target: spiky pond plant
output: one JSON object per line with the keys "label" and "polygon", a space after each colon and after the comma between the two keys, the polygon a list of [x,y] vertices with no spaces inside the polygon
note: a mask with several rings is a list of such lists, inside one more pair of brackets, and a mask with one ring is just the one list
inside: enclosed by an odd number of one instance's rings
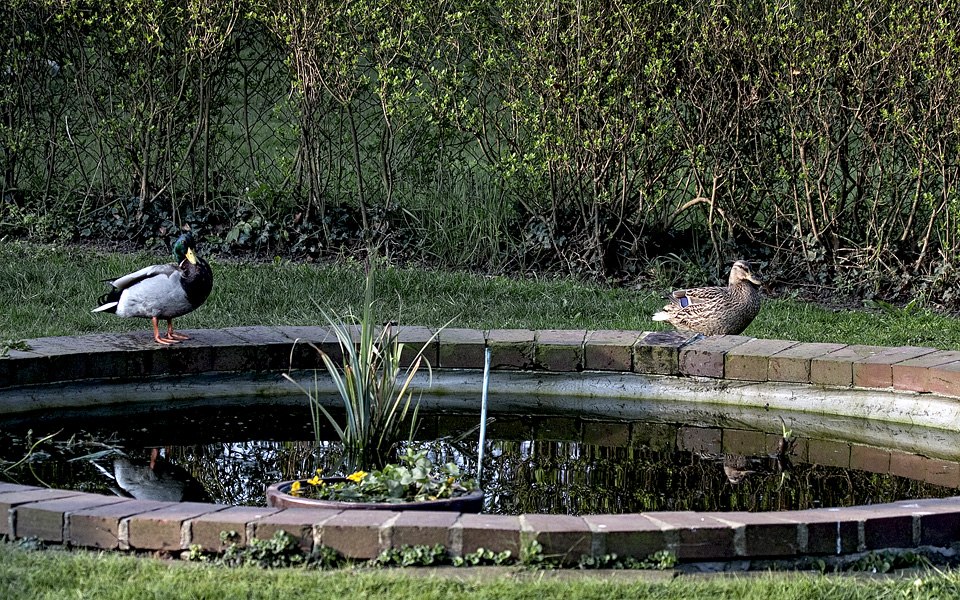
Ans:
{"label": "spiky pond plant", "polygon": [[[288,374],[283,375],[309,397],[315,437],[320,442],[321,415],[327,419],[338,435],[344,447],[344,463],[348,471],[381,469],[387,462],[391,451],[401,440],[411,440],[416,428],[419,397],[414,401],[415,392],[411,387],[411,381],[424,364],[430,371],[429,362],[422,353],[436,336],[436,332],[420,349],[406,368],[401,366],[401,358],[406,346],[400,342],[397,329],[392,324],[378,325],[374,312],[376,258],[367,261],[363,314],[361,318],[342,317],[322,309],[322,313],[339,344],[343,357],[343,364],[338,366],[329,355],[314,344],[310,344],[319,354],[344,404],[346,421],[341,425],[321,403],[316,382],[312,392],[305,388]],[[400,435],[408,415],[410,419],[408,435]]]}

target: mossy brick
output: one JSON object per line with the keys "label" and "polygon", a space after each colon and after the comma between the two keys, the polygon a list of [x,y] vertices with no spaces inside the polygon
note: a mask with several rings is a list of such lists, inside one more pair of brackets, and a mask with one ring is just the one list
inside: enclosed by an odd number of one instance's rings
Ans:
{"label": "mossy brick", "polygon": [[[411,326],[405,325],[397,327],[395,333],[399,342],[404,345],[401,355],[400,363],[401,367],[406,367],[411,365],[422,350],[423,359],[432,367],[438,366],[438,343],[435,330],[422,326]],[[426,369],[426,365],[422,362],[421,366]]]}
{"label": "mossy brick", "polygon": [[534,436],[536,440],[547,441],[574,442],[578,442],[582,440],[582,433],[578,419],[562,417],[547,417],[539,420],[536,425]]}
{"label": "mossy brick", "polygon": [[882,388],[888,388],[893,385],[892,368],[894,364],[936,352],[935,349],[921,347],[904,346],[900,347],[890,348],[853,362],[853,385],[859,387]]}
{"label": "mossy brick", "polygon": [[770,357],[768,372],[768,380],[779,382],[810,383],[811,360],[843,348],[847,345],[832,343],[801,343],[780,351]]}
{"label": "mossy brick", "polygon": [[585,421],[583,424],[583,444],[610,447],[627,447],[630,443],[630,425],[627,423]]}
{"label": "mossy brick", "polygon": [[860,543],[859,536],[859,523],[855,515],[848,513],[846,509],[832,508],[789,511],[783,511],[776,513],[778,517],[796,521],[802,524],[798,527],[806,529],[806,545],[803,549],[806,554],[817,555],[846,554],[857,552]]}
{"label": "mossy brick", "polygon": [[810,439],[808,443],[808,461],[811,463],[825,466],[846,468],[850,468],[851,444],[830,440]]}
{"label": "mossy brick", "polygon": [[127,548],[126,528],[121,532],[121,523],[129,517],[146,513],[169,506],[169,503],[155,501],[126,499],[122,502],[79,510],[70,514],[67,519],[67,541],[72,545],[105,549],[117,549],[122,546]]}
{"label": "mossy brick", "polygon": [[662,527],[668,542],[668,548],[682,561],[709,560],[728,560],[736,557],[734,542],[734,527],[704,514],[693,512],[658,512],[643,514]]}
{"label": "mossy brick", "polygon": [[441,544],[449,549],[450,543],[450,529],[457,521],[460,513],[449,511],[430,511],[409,510],[400,512],[397,518],[389,526],[389,538],[391,548],[399,548],[405,545],[410,546],[424,545],[432,547]]}
{"label": "mossy brick", "polygon": [[676,331],[659,331],[649,333],[636,342],[633,349],[633,372],[647,374],[676,375],[680,373],[679,360],[679,350],[696,338],[697,334],[683,333]]}
{"label": "mossy brick", "polygon": [[242,340],[252,351],[253,356],[250,364],[246,370],[257,372],[286,370],[290,368],[290,352],[292,345],[290,339],[274,327],[260,326],[241,326],[223,329],[224,331]]}
{"label": "mossy brick", "polygon": [[954,362],[960,361],[960,351],[936,351],[913,358],[908,359],[892,365],[893,389],[920,392],[930,392],[930,373],[931,369]]}
{"label": "mossy brick", "polygon": [[599,539],[602,554],[616,554],[622,557],[633,557],[640,560],[644,560],[651,554],[666,549],[666,539],[662,528],[642,514],[601,514],[597,515],[584,515],[584,520]]}
{"label": "mossy brick", "polygon": [[803,553],[800,534],[801,522],[796,519],[768,513],[753,513],[740,511],[728,513],[705,513],[709,516],[734,527],[735,547],[735,555],[749,557],[783,557],[799,555]]}
{"label": "mossy brick", "polygon": [[125,519],[121,526],[127,530],[127,545],[132,549],[157,550],[180,550],[188,548],[189,544],[182,527],[185,522],[204,514],[215,512],[228,508],[228,506],[190,502],[170,503],[166,506],[148,513],[131,516]]}
{"label": "mossy brick", "polygon": [[765,453],[766,447],[766,434],[760,431],[731,429],[722,429],[722,451],[725,453],[739,455],[757,455]]}
{"label": "mossy brick", "polygon": [[520,521],[524,527],[524,542],[536,541],[541,544],[545,556],[554,557],[563,564],[575,563],[583,554],[592,554],[593,546],[592,533],[590,527],[582,517],[569,515],[543,514],[523,514]]}
{"label": "mossy brick", "polygon": [[931,484],[947,487],[953,489],[960,487],[960,465],[955,462],[929,458],[926,463],[926,472],[923,477],[924,481]]}
{"label": "mossy brick", "polygon": [[752,339],[733,348],[725,354],[724,363],[724,376],[729,379],[756,381],[767,381],[769,377],[769,367],[773,355],[797,345],[800,342],[782,340],[764,339]]}
{"label": "mossy brick", "polygon": [[317,351],[318,349],[328,355],[335,364],[340,365],[343,360],[343,353],[337,336],[329,327],[313,326],[281,326],[274,328],[290,340],[291,345],[288,351],[288,358],[291,369],[325,369],[321,356]]}
{"label": "mossy brick", "polygon": [[960,397],[960,361],[931,367],[928,372],[928,386],[930,392],[947,396]]}
{"label": "mossy brick", "polygon": [[816,384],[843,387],[850,387],[853,383],[853,362],[877,354],[886,348],[876,346],[850,345],[818,357],[811,359],[810,382]]}
{"label": "mossy brick", "polygon": [[862,445],[852,445],[850,455],[850,468],[873,473],[884,474],[888,474],[890,470],[891,460],[891,451]]}
{"label": "mossy brick", "polygon": [[454,528],[454,536],[460,538],[460,548],[454,547],[455,555],[464,555],[473,553],[482,548],[498,553],[509,550],[514,556],[519,556],[522,541],[521,537],[522,529],[519,516],[480,514],[462,514]]}
{"label": "mossy brick", "polygon": [[381,547],[381,528],[396,518],[400,513],[387,510],[346,510],[326,521],[322,526],[320,536],[321,545],[335,549],[348,558],[361,559],[370,559],[378,556],[380,552],[386,548]]}
{"label": "mossy brick", "polygon": [[83,494],[27,504],[15,507],[14,527],[15,526],[14,536],[20,538],[31,537],[49,542],[60,543],[64,542],[64,531],[66,520],[70,513],[99,506],[114,504],[123,501],[123,498],[105,496],[94,494]]}
{"label": "mossy brick", "polygon": [[684,375],[717,378],[724,378],[725,374],[724,365],[727,352],[751,340],[748,336],[719,335],[701,338],[693,341],[679,350],[679,363],[680,373]]}
{"label": "mossy brick", "polygon": [[587,333],[584,344],[584,369],[609,371],[630,372],[633,368],[633,360],[634,346],[647,333],[640,331],[608,330],[594,330]]}
{"label": "mossy brick", "polygon": [[635,447],[646,447],[654,451],[673,452],[678,449],[678,425],[666,423],[649,423],[633,422],[631,426],[631,445]]}
{"label": "mossy brick", "polygon": [[483,369],[485,361],[486,339],[483,331],[472,329],[453,328],[441,330],[438,337],[438,365],[443,368],[460,368]]}
{"label": "mossy brick", "polygon": [[185,330],[179,332],[192,338],[181,343],[181,345],[196,345],[209,348],[211,354],[210,359],[210,370],[220,372],[230,372],[253,371],[259,370],[258,348],[245,340],[223,329]]}
{"label": "mossy brick", "polygon": [[[223,552],[231,543],[246,547],[248,543],[247,530],[253,531],[255,524],[264,518],[280,511],[274,508],[243,506],[235,506],[219,511],[199,516],[189,521],[189,545],[200,545],[204,551]],[[229,536],[226,542],[221,537],[221,533],[225,533]]]}
{"label": "mossy brick", "polygon": [[342,511],[327,509],[314,509],[296,508],[283,510],[266,516],[254,523],[251,537],[263,540],[271,539],[279,531],[283,531],[293,537],[301,549],[308,553],[312,551],[318,536],[317,531],[329,520],[339,515]]}
{"label": "mossy brick", "polygon": [[491,369],[529,369],[534,365],[535,332],[531,330],[521,329],[493,329],[486,333],[487,343],[491,353]]}
{"label": "mossy brick", "polygon": [[498,415],[493,422],[488,424],[487,429],[487,434],[490,438],[494,439],[518,441],[529,440],[534,434],[536,425],[527,418],[523,418]]}
{"label": "mossy brick", "polygon": [[922,480],[927,470],[927,466],[928,458],[915,454],[899,451],[891,451],[889,474],[916,480]]}
{"label": "mossy brick", "polygon": [[187,340],[175,345],[159,347],[154,351],[152,362],[152,374],[157,376],[168,375],[177,375],[201,373],[211,371],[213,367],[213,348],[194,340]]}
{"label": "mossy brick", "polygon": [[0,493],[0,514],[7,518],[0,518],[0,535],[12,536],[14,532],[13,524],[14,520],[14,513],[11,509],[26,504],[80,495],[80,492],[42,488],[35,488],[31,489],[23,489]]}
{"label": "mossy brick", "polygon": [[722,452],[722,433],[720,429],[712,428],[689,427],[683,426],[678,429],[677,436],[677,445],[679,450],[692,452],[696,454],[718,454]]}
{"label": "mossy brick", "polygon": [[586,330],[540,330],[535,332],[535,367],[554,372],[575,372],[583,369],[583,346],[586,335]]}

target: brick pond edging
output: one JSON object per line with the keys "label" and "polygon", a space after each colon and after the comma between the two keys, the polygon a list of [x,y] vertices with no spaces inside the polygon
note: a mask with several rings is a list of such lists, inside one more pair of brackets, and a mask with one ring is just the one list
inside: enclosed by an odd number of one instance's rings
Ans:
{"label": "brick pond edging", "polygon": [[[960,498],[905,501],[880,505],[767,513],[729,512],[657,512],[623,515],[485,515],[412,511],[352,511],[289,509],[148,501],[4,483],[0,485],[0,535],[102,549],[180,551],[197,544],[210,551],[222,550],[220,531],[234,531],[237,544],[268,537],[281,528],[295,536],[306,551],[323,544],[354,558],[372,558],[384,549],[417,544],[444,544],[454,556],[482,549],[517,551],[532,539],[542,543],[544,553],[575,560],[585,553],[643,557],[666,548],[683,561],[778,558],[924,546],[948,546],[960,539]],[[487,347],[495,370],[565,373],[600,372],[751,382],[771,382],[832,389],[863,388],[917,395],[949,403],[960,396],[960,352],[914,347],[895,348],[757,339],[741,336],[690,337],[674,332],[555,330],[492,330],[446,329],[431,344],[426,355],[438,369],[482,369]],[[158,381],[204,373],[268,373],[321,367],[313,350],[292,340],[310,341],[335,355],[338,348],[325,327],[253,327],[184,331],[194,339],[174,347],[159,347],[147,332],[27,339],[28,351],[12,350],[0,360],[0,404],[8,414],[22,410],[3,398],[78,381],[107,385],[123,382]],[[960,488],[960,464],[937,460],[935,480]],[[434,331],[424,327],[402,327],[401,341],[419,346],[430,339]],[[897,459],[887,451],[887,464]]]}

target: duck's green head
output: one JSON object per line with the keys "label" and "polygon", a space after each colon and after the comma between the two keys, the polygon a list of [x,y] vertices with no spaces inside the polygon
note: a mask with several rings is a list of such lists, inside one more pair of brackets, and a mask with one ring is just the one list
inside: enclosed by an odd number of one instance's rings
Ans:
{"label": "duck's green head", "polygon": [[175,260],[178,264],[187,259],[191,264],[196,264],[197,260],[195,252],[195,243],[192,233],[188,232],[181,235],[174,244],[173,251]]}

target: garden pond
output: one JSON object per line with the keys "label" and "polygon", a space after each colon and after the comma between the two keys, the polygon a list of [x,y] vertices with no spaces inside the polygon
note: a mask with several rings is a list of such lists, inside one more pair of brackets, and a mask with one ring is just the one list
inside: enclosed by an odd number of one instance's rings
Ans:
{"label": "garden pond", "polygon": [[[843,418],[725,407],[672,403],[668,411],[651,410],[649,419],[609,421],[588,412],[553,410],[534,415],[524,412],[490,412],[481,485],[486,493],[484,512],[498,514],[544,513],[577,514],[683,510],[706,511],[767,511],[849,506],[958,495],[950,473],[957,468],[957,456],[937,455],[936,448],[958,448],[951,432]],[[258,398],[240,397],[177,409],[176,403],[151,403],[25,415],[0,421],[0,479],[11,482],[158,500],[202,501],[236,505],[265,505],[264,488],[277,481],[308,477],[318,469],[335,476],[341,453],[338,441],[315,443],[308,407],[291,402],[267,403]],[[422,410],[415,445],[427,449],[435,462],[453,462],[469,475],[477,473],[479,413]],[[785,433],[794,440],[787,449],[782,442]]]}

